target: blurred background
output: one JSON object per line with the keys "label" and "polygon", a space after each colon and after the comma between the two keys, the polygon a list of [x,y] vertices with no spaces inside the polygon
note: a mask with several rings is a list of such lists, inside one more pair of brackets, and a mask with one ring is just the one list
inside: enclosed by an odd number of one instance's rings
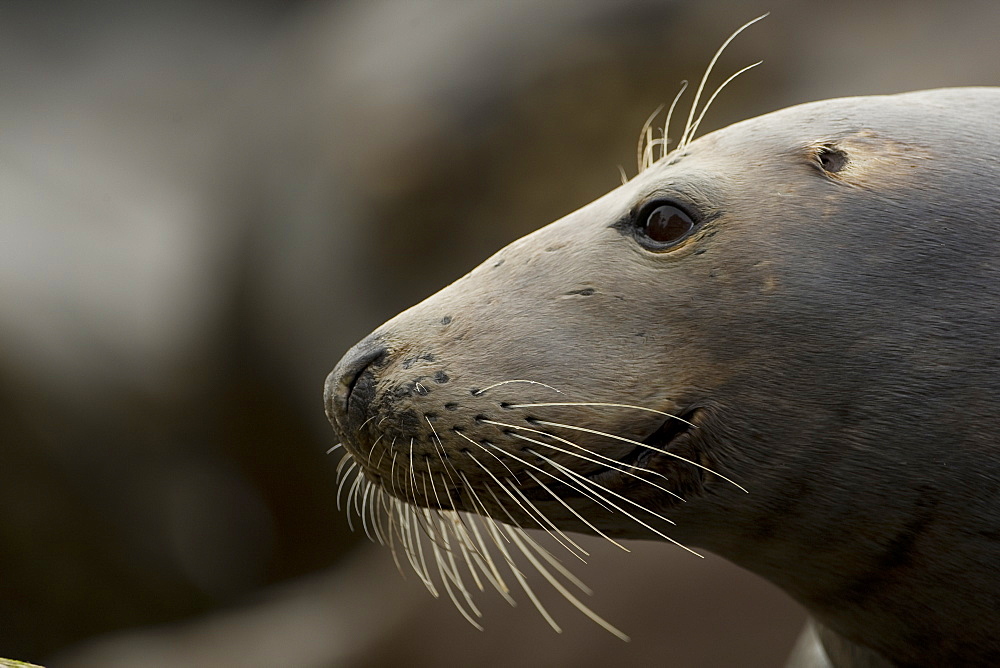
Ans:
{"label": "blurred background", "polygon": [[702,132],[791,104],[824,98],[1000,82],[1000,4],[991,0],[939,3],[645,0],[382,0],[370,1],[186,0],[170,2],[94,1],[0,3],[0,655],[59,666],[542,666],[671,665],[683,667],[780,666],[803,622],[803,611],[772,586],[716,558],[700,560],[666,544],[634,543],[632,555],[596,543],[592,563],[575,571],[596,590],[592,607],[634,637],[625,645],[574,612],[552,604],[566,631],[556,636],[526,602],[512,610],[497,597],[484,596],[487,631],[475,631],[450,607],[395,571],[388,553],[351,534],[335,505],[333,437],[322,411],[322,380],[346,348],[382,321],[455,279],[504,244],[590,201],[619,183],[619,164],[633,175],[636,134],[649,112],[672,98],[682,79],[698,79],[718,45],[740,24],[768,10],[772,15],[740,36],[721,59],[715,81],[760,58],[765,63],[734,82],[708,112]]}

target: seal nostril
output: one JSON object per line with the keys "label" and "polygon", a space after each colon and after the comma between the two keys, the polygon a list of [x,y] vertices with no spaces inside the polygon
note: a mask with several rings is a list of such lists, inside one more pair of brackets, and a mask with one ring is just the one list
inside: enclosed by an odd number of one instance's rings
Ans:
{"label": "seal nostril", "polygon": [[372,366],[380,362],[389,352],[377,337],[364,340],[353,347],[338,363],[326,380],[325,394],[327,415],[333,421],[347,421],[353,409],[364,414],[367,406],[363,405],[355,408],[357,403],[365,404],[374,398],[374,376],[370,371]]}

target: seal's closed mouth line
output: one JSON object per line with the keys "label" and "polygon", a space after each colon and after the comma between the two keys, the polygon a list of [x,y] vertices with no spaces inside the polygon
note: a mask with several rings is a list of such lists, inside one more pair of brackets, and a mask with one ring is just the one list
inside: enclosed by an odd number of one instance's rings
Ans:
{"label": "seal's closed mouth line", "polygon": [[[656,450],[667,450],[672,442],[690,430],[696,428],[692,423],[696,410],[692,410],[680,415],[680,419],[672,417],[663,422],[660,426],[642,441],[643,445],[635,447],[619,460],[623,467],[631,473],[642,473],[637,467],[645,467],[648,460],[657,454]],[[609,466],[605,466],[583,476],[588,479],[593,481],[598,478],[608,475],[622,476],[621,470]]]}

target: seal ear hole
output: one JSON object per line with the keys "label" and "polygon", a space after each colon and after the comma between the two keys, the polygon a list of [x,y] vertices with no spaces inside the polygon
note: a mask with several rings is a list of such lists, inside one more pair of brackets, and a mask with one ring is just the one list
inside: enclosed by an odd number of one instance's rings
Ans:
{"label": "seal ear hole", "polygon": [[849,159],[847,153],[843,150],[831,144],[826,144],[818,147],[816,151],[815,157],[820,169],[831,174],[840,172],[848,163]]}

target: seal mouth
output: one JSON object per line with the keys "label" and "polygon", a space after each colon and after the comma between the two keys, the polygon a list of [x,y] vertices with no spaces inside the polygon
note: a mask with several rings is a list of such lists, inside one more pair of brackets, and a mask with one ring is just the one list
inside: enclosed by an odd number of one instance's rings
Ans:
{"label": "seal mouth", "polygon": [[[670,458],[671,446],[676,444],[681,438],[698,428],[696,421],[699,409],[694,408],[674,417],[667,419],[630,451],[615,460],[618,464],[599,465],[589,472],[579,474],[586,480],[608,489],[620,488],[630,481],[649,480],[659,473],[654,466],[658,460]],[[564,498],[584,498],[588,495],[583,493],[576,485],[561,481],[552,481],[545,484]],[[537,490],[531,497],[538,500],[547,500],[552,498],[542,490]]]}

